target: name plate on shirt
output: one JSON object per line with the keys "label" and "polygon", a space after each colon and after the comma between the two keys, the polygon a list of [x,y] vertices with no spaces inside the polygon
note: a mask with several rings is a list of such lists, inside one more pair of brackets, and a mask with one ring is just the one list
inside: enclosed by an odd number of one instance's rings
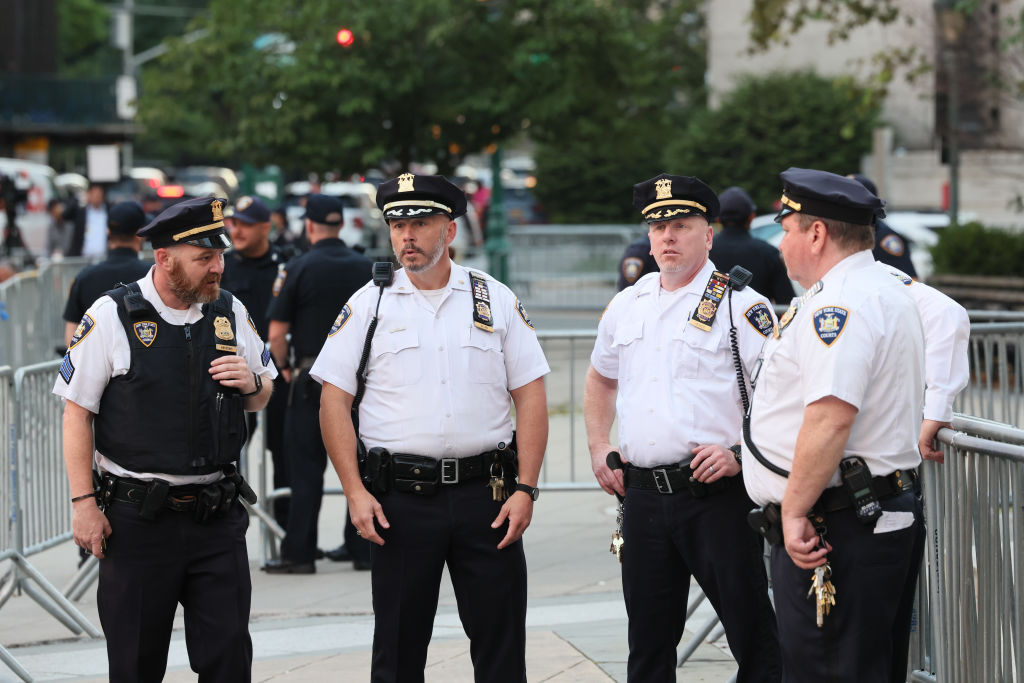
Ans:
{"label": "name plate on shirt", "polygon": [[216,344],[215,347],[217,351],[221,351],[225,352],[232,353],[232,354],[237,353],[237,346],[234,346],[222,344]]}
{"label": "name plate on shirt", "polygon": [[715,270],[710,277],[704,293],[689,322],[692,325],[705,331],[710,331],[714,319],[729,282],[729,275]]}

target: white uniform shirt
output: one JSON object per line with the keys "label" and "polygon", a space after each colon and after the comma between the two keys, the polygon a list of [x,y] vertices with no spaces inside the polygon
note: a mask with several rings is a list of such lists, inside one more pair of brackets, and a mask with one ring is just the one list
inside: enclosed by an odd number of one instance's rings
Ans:
{"label": "white uniform shirt", "polygon": [[[117,304],[108,296],[102,296],[87,310],[86,316],[93,322],[87,332],[70,347],[64,363],[70,362],[74,368],[68,383],[59,375],[53,389],[54,393],[81,406],[94,414],[98,412],[102,396],[110,379],[126,374],[130,367],[131,355],[129,343],[117,311]],[[273,380],[278,374],[264,343],[250,323],[246,309],[239,299],[233,298],[233,309],[238,351],[252,369],[264,378]],[[137,281],[144,298],[152,304],[161,318],[172,325],[194,324],[202,318],[202,304],[194,304],[185,310],[172,309],[165,305],[153,285],[153,267],[147,275]],[[147,472],[139,473],[126,470],[96,451],[94,460],[101,469],[114,475],[142,479],[162,478],[174,485],[214,481],[223,477],[220,472],[203,475],[175,475]]]}
{"label": "white uniform shirt", "polygon": [[938,290],[913,279],[905,273],[887,264],[876,262],[877,267],[903,283],[916,304],[925,336],[925,374],[926,384],[924,408],[924,418],[941,422],[951,422],[953,414],[953,404],[956,397],[969,383],[969,365],[968,348],[970,332],[970,319],[964,307]]}
{"label": "white uniform shirt", "polygon": [[[512,432],[510,392],[550,372],[533,327],[510,289],[486,275],[494,332],[475,327],[469,270],[452,262],[450,276],[436,309],[410,281],[404,269],[397,270],[393,284],[384,291],[368,363],[365,394],[359,409],[360,435],[367,448],[382,446],[390,451],[434,457],[467,457],[509,442]],[[354,396],[357,388],[356,376],[367,330],[377,304],[379,288],[371,282],[356,292],[342,310],[309,374],[317,381],[330,383]]]}
{"label": "white uniform shirt", "polygon": [[[862,456],[874,477],[917,466],[921,460],[917,446],[924,397],[924,338],[918,313],[907,289],[892,277],[883,277],[869,251],[860,251],[840,261],[821,279],[822,289],[807,298],[778,339],[768,338],[760,371],[756,376],[751,411],[751,435],[753,443],[770,462],[790,471],[805,406],[827,396],[835,396],[859,409],[843,454]],[[769,471],[750,454],[743,461],[744,480],[749,496],[758,504],[782,501],[787,479]],[[841,484],[837,471],[828,486]]]}
{"label": "white uniform shirt", "polygon": [[[624,458],[637,467],[650,467],[690,462],[696,445],[718,444],[727,448],[740,440],[743,410],[730,346],[728,292],[721,302],[709,332],[688,324],[715,269],[710,260],[688,285],[669,293],[660,287],[660,273],[650,273],[615,296],[601,318],[590,363],[601,376],[618,381],[616,404],[619,448]],[[775,320],[766,298],[748,288],[732,293],[733,316],[746,379]]]}
{"label": "white uniform shirt", "polygon": [[97,257],[105,255],[107,246],[107,209],[103,206],[97,208],[87,205],[85,209],[85,219],[82,252],[83,257]]}

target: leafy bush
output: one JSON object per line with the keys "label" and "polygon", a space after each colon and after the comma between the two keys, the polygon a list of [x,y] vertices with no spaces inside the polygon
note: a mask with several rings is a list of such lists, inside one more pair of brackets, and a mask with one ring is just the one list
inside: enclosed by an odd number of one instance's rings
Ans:
{"label": "leafy bush", "polygon": [[931,249],[936,274],[954,274],[1020,276],[1024,259],[1024,233],[1014,232],[999,228],[985,226],[976,221],[964,225],[948,228],[940,232],[939,242]]}
{"label": "leafy bush", "polygon": [[826,78],[809,71],[796,71],[747,78],[725,98],[717,109],[700,112],[693,116],[684,130],[669,140],[664,157],[665,170],[670,173],[698,176],[718,192],[736,184],[746,189],[763,213],[779,199],[782,188],[777,174],[791,166],[820,169],[844,175],[859,170],[861,157],[870,150],[872,130],[879,116],[876,95],[848,78]]}

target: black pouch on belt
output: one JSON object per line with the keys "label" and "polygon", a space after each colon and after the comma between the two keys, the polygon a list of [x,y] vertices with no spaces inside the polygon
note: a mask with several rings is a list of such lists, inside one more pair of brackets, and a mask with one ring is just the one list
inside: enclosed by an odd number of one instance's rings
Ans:
{"label": "black pouch on belt", "polygon": [[215,483],[221,488],[221,503],[218,510],[219,515],[224,516],[238,497],[238,490],[235,484],[231,481],[227,479],[223,479]]}
{"label": "black pouch on belt", "polygon": [[147,520],[153,520],[158,512],[163,506],[169,492],[170,486],[169,482],[161,479],[154,479],[147,484],[146,495],[141,504],[139,510],[140,517]]}
{"label": "black pouch on belt", "polygon": [[771,544],[780,546],[783,542],[783,536],[781,522],[781,509],[779,505],[774,503],[770,503],[762,507],[751,510],[748,514],[748,524]]}
{"label": "black pouch on belt", "polygon": [[393,486],[396,491],[425,495],[431,495],[435,493],[440,479],[440,461],[422,456],[402,454],[391,454],[391,471]]}
{"label": "black pouch on belt", "polygon": [[200,490],[196,497],[196,505],[194,513],[194,521],[199,524],[206,523],[220,509],[223,495],[223,491],[218,482],[216,482],[207,486]]}

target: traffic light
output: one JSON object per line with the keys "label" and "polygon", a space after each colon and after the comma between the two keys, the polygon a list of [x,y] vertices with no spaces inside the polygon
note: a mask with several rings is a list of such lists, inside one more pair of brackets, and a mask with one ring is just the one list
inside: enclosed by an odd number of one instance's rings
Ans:
{"label": "traffic light", "polygon": [[341,47],[348,48],[354,44],[355,40],[354,34],[352,30],[347,28],[340,28],[336,34],[336,41]]}

